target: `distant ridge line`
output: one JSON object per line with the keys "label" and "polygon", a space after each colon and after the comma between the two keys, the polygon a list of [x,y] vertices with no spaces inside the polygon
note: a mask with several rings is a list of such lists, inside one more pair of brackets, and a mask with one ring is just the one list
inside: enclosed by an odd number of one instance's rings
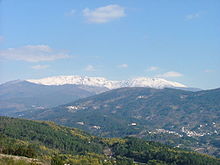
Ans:
{"label": "distant ridge line", "polygon": [[114,89],[124,87],[141,87],[160,88],[158,89],[167,88],[187,88],[187,86],[178,82],[170,81],[160,78],[155,78],[141,77],[135,78],[128,80],[117,81],[113,80],[109,80],[103,77],[94,77],[82,76],[74,75],[72,76],[56,76],[39,79],[32,79],[26,80],[26,81],[38,84],[47,85],[62,85],[69,84],[82,85],[93,86],[104,87],[110,89]]}

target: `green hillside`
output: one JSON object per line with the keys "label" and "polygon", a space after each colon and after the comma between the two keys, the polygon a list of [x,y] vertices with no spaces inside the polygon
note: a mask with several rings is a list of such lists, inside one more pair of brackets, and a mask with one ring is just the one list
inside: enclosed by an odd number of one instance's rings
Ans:
{"label": "green hillside", "polygon": [[162,142],[170,145],[197,151],[220,157],[219,136],[220,128],[220,89],[193,92],[174,89],[131,88],[121,88],[83,99],[51,109],[34,111],[32,112],[28,111],[17,114],[25,118],[54,121],[59,124],[79,128],[98,136],[107,137],[117,137],[134,136],[150,140]]}
{"label": "green hillside", "polygon": [[195,131],[199,133],[212,133],[220,131],[220,126],[218,121],[220,121],[220,89],[212,90],[208,91],[192,92],[173,89],[162,89],[140,88],[121,88],[83,99],[61,106],[55,108],[30,112],[30,111],[19,113],[22,116],[26,118],[55,121],[57,123],[69,126],[80,127],[77,122],[84,122],[83,129],[91,131],[90,127],[98,124],[101,128],[100,131],[108,136],[125,136],[131,133],[126,131],[125,134],[122,130],[127,129],[129,124],[133,122],[137,123],[139,129],[144,127],[150,129],[161,128],[180,132],[183,127],[191,131]]}
{"label": "green hillside", "polygon": [[[99,138],[88,134],[80,130],[56,125],[56,124],[49,122],[44,122],[34,121],[4,117],[0,117],[0,150],[1,154],[23,156],[30,158],[35,158],[41,164],[79,164],[83,165],[90,164],[99,165],[103,164],[106,165],[147,164],[151,165],[155,164],[184,165],[216,165],[220,164],[220,161],[216,158],[196,153],[165,146],[159,143],[142,140],[136,138],[128,137],[123,139],[115,138]],[[1,158],[0,163],[4,164],[6,162],[12,162],[16,165],[16,161],[6,158]],[[30,163],[19,160],[22,164],[36,164],[37,162]]]}

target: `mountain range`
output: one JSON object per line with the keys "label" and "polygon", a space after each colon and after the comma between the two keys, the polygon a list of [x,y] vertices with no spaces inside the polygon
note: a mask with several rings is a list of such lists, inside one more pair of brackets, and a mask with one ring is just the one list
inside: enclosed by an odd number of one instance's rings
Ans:
{"label": "mountain range", "polygon": [[33,79],[27,80],[27,81],[38,84],[47,85],[62,85],[66,84],[83,85],[89,86],[104,87],[109,89],[113,89],[125,87],[141,87],[160,88],[170,87],[173,88],[186,88],[186,86],[180,83],[170,81],[160,78],[152,78],[142,77],[136,78],[129,80],[116,81],[110,80],[105,79],[107,78],[101,77],[96,77],[78,76],[54,76],[56,77],[51,77],[39,79]]}
{"label": "mountain range", "polygon": [[48,108],[53,107],[73,101],[78,99],[83,98],[104,92],[110,90],[117,88],[126,87],[149,87],[161,89],[167,87],[176,88],[180,88],[186,90],[195,90],[187,87],[185,85],[175,82],[168,81],[164,79],[154,78],[138,78],[130,80],[116,81],[108,80],[102,77],[73,76],[58,76],[56,77],[50,77],[41,79],[23,80],[17,80],[4,83],[0,85],[0,115],[8,115],[12,112],[16,112],[26,110]]}
{"label": "mountain range", "polygon": [[63,104],[82,98],[97,94],[108,90],[107,88],[97,87],[83,85],[74,85],[70,84],[60,85],[59,86],[55,85],[44,85],[32,83],[24,80],[17,80],[15,81],[11,81],[0,85],[0,115],[9,115],[10,113],[27,110],[36,109],[42,109],[57,106]]}
{"label": "mountain range", "polygon": [[149,140],[161,142],[175,147],[179,147],[201,152],[220,157],[220,138],[219,134],[220,130],[220,89],[206,90],[190,89],[184,85],[178,83],[156,78],[138,78],[130,80],[118,81],[112,81],[104,78],[73,76],[60,76],[56,77],[52,77],[36,80],[20,80],[8,82],[0,85],[0,115],[9,116],[39,120],[53,121],[62,125],[79,128],[102,137],[118,137],[133,136]]}

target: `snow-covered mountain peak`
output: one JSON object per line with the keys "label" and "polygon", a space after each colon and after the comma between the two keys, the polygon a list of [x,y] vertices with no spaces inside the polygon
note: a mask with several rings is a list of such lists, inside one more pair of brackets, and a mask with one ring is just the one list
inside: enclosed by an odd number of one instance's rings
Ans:
{"label": "snow-covered mountain peak", "polygon": [[39,79],[34,79],[26,80],[33,83],[34,83],[46,85],[63,85],[67,84],[82,85],[92,86],[105,87],[111,89],[115,88],[117,81],[110,81],[105,78],[101,77],[95,77],[79,76],[76,75],[72,76],[58,76],[50,77]]}
{"label": "snow-covered mountain peak", "polygon": [[131,84],[131,86],[135,86],[140,87],[145,86],[154,88],[158,88],[173,87],[181,87],[185,88],[186,86],[180,83],[175,82],[166,80],[161,78],[150,78],[144,77],[141,77],[137,78],[130,80]]}
{"label": "snow-covered mountain peak", "polygon": [[25,80],[27,81],[38,84],[47,85],[63,85],[67,84],[82,85],[92,86],[103,87],[110,89],[112,89],[124,87],[146,87],[157,88],[174,87],[172,88],[186,87],[185,85],[175,82],[174,82],[159,78],[152,78],[142,77],[136,78],[129,80],[116,81],[110,80],[105,79],[107,78],[101,77],[95,77],[79,76],[75,75],[73,76],[58,76],[50,77],[39,79],[35,79]]}

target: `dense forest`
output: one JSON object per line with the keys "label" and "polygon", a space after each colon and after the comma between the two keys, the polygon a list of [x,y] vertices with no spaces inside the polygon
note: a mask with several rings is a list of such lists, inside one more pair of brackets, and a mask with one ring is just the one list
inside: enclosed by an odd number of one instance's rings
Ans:
{"label": "dense forest", "polygon": [[[98,165],[127,165],[137,164],[156,165],[220,165],[220,160],[210,156],[166,146],[156,142],[147,141],[132,137],[120,138],[102,138],[96,137],[74,128],[70,128],[57,125],[51,122],[44,122],[19,119],[4,117],[0,117],[0,149],[1,155],[10,155],[23,156],[29,158],[34,158],[32,163],[19,160],[18,164],[50,164],[54,165],[71,164],[87,165],[91,164]],[[16,164],[16,161],[3,156],[0,162],[2,164]]]}

